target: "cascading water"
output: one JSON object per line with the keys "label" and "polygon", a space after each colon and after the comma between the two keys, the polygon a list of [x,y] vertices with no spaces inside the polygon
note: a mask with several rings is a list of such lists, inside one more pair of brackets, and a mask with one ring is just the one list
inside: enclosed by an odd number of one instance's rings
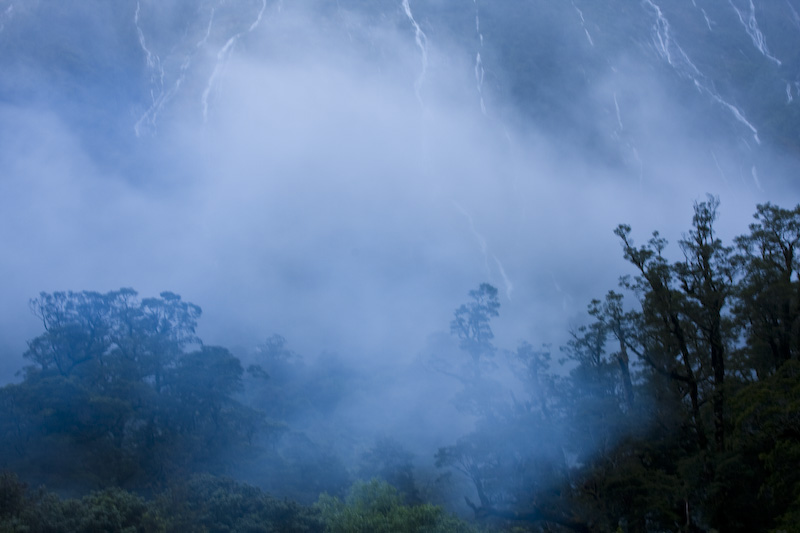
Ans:
{"label": "cascading water", "polygon": [[144,33],[139,23],[141,5],[137,1],[134,17],[134,25],[136,29],[139,44],[145,55],[145,59],[147,68],[150,72],[150,82],[151,86],[150,91],[151,106],[137,122],[134,126],[134,131],[138,138],[142,132],[142,126],[147,122],[150,126],[154,126],[156,117],[164,102],[164,84],[165,72],[159,56],[151,51],[147,45]]}
{"label": "cascading water", "polygon": [[481,111],[484,116],[487,114],[483,95],[483,85],[485,73],[482,62],[481,53],[483,46],[483,36],[480,29],[480,25],[479,10],[477,0],[473,0],[475,7],[475,23],[476,31],[479,41],[478,49],[476,56],[474,69]]}
{"label": "cascading water", "polygon": [[728,183],[728,179],[726,174],[719,162],[714,151],[713,150],[710,152],[715,165],[719,173],[723,180],[726,184]]}
{"label": "cascading water", "polygon": [[426,75],[428,66],[427,43],[427,37],[414,18],[409,4],[409,0],[403,0],[402,4],[405,14],[413,26],[415,34],[415,41],[421,53],[422,69],[414,85],[415,89],[415,94],[421,106],[423,103],[420,91]]}
{"label": "cascading water", "polygon": [[800,29],[800,15],[794,7],[789,1],[790,0],[786,0],[786,3],[792,15],[792,21],[795,27],[797,27],[799,31]]}
{"label": "cascading water", "polygon": [[752,166],[751,171],[751,173],[754,183],[759,191],[763,191],[758,175],[756,166]]}
{"label": "cascading water", "polygon": [[[151,70],[151,83],[156,83],[163,88],[164,72],[159,56],[151,52],[147,46],[144,34],[139,24],[140,8],[140,3],[137,1],[134,17],[134,23],[137,32],[139,43],[146,56],[146,64],[149,70]],[[154,99],[153,93],[151,88],[151,96]]]}
{"label": "cascading water", "polygon": [[[159,85],[160,90],[156,97],[151,88],[152,104],[134,125],[134,130],[137,137],[142,135],[146,128],[151,131],[155,128],[159,114],[168,103],[176,96],[185,80],[187,72],[193,61],[194,55],[203,49],[210,37],[215,15],[216,8],[211,8],[209,18],[204,36],[195,44],[192,50],[182,60],[174,83],[165,92],[163,80],[165,75],[163,66],[159,59],[159,68],[161,72],[161,81]],[[147,63],[150,67],[150,53],[145,44],[143,32],[138,24],[138,2],[137,4],[137,14],[135,21],[141,45],[147,56]]]}
{"label": "cascading water", "polygon": [[613,97],[616,113],[617,122],[619,127],[619,133],[620,131],[621,133],[624,128],[621,117],[621,114],[619,105],[616,92],[615,94],[614,92]]}
{"label": "cascading water", "polygon": [[503,281],[506,294],[506,297],[510,300],[512,299],[511,295],[513,290],[513,284],[507,275],[505,270],[502,264],[496,255],[492,254],[493,259],[494,259],[497,266],[499,272]]}
{"label": "cascading water", "polygon": [[217,59],[215,66],[210,76],[201,98],[203,118],[205,123],[208,118],[209,98],[219,75],[223,72],[226,65],[235,45],[242,36],[255,30],[261,22],[267,6],[266,0],[262,0],[262,4],[254,22],[252,22],[246,31],[240,32],[230,37],[216,55]]}
{"label": "cascading water", "polygon": [[469,225],[470,231],[477,241],[481,254],[482,254],[487,275],[491,277],[491,271],[488,258],[489,256],[488,248],[486,240],[476,229],[473,219],[469,212],[460,204],[457,201],[453,200],[453,204],[462,214],[467,220]]}
{"label": "cascading water", "polygon": [[[649,5],[656,15],[656,21],[654,25],[653,43],[660,56],[681,75],[691,77],[701,74],[699,70],[684,51],[671,36],[671,28],[669,23],[659,6],[650,0],[644,0],[644,4]],[[689,73],[686,72],[688,67]]]}
{"label": "cascading water", "polygon": [[740,110],[735,106],[726,101],[715,92],[712,91],[695,80],[696,86],[701,89],[717,102],[721,105],[729,110],[736,120],[748,127],[750,129],[757,144],[761,144],[757,129],[748,121]]}
{"label": "cascading water", "polygon": [[750,37],[754,45],[763,56],[780,66],[782,61],[771,55],[767,47],[766,40],[762,32],[760,31],[755,12],[755,6],[752,0],[749,0],[749,6],[750,10],[747,15],[735,5],[732,0],[728,1],[736,13],[742,25],[747,33]]}
{"label": "cascading water", "polygon": [[712,24],[712,22],[704,9],[701,8],[700,10],[703,16],[709,31],[713,31]]}
{"label": "cascading water", "polygon": [[736,120],[748,128],[752,133],[756,143],[760,144],[758,131],[753,124],[748,121],[744,114],[740,109],[723,98],[717,91],[713,89],[713,85],[692,61],[672,36],[670,25],[659,6],[651,0],[644,0],[643,4],[649,6],[656,15],[656,21],[654,28],[653,43],[657,53],[682,77],[691,79],[698,90],[707,95],[730,112]]}
{"label": "cascading water", "polygon": [[456,200],[451,201],[456,208],[467,220],[470,231],[478,243],[479,249],[483,258],[486,274],[489,279],[494,278],[489,257],[493,259],[504,286],[507,298],[510,300],[513,289],[513,284],[507,274],[503,265],[497,256],[489,250],[487,241],[483,235],[477,231],[473,218],[469,212],[460,204]]}
{"label": "cascading water", "polygon": [[576,6],[573,1],[572,4],[578,15],[580,19],[581,25],[583,29],[590,46],[595,47],[594,42],[586,26],[585,19],[582,11]]}

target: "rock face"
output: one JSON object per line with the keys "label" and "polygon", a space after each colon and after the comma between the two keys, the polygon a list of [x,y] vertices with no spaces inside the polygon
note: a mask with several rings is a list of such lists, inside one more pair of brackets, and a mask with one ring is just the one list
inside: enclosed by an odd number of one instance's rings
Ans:
{"label": "rock face", "polygon": [[[131,285],[156,293],[167,286],[220,313],[217,343],[229,345],[228,331],[252,331],[255,340],[276,331],[291,339],[309,339],[304,351],[378,352],[390,344],[406,355],[420,351],[417,333],[448,322],[436,313],[482,280],[497,286],[510,316],[522,317],[509,336],[559,344],[549,336],[615,282],[619,267],[611,264],[612,229],[621,221],[668,232],[689,206],[709,192],[721,196],[724,223],[731,222],[730,236],[744,232],[757,202],[796,203],[800,147],[800,0],[292,0],[23,0],[0,0],[0,243],[0,299],[18,302],[5,313],[16,317],[28,298],[43,289],[107,289]],[[20,352],[29,334],[6,325]],[[592,263],[593,275],[564,266]]]}
{"label": "rock face", "polygon": [[41,0],[34,2],[5,1],[0,6],[0,67],[6,74],[0,80],[0,98],[6,102],[45,101],[54,103],[72,126],[86,131],[87,142],[101,152],[108,148],[107,138],[153,136],[179,110],[193,111],[201,121],[214,111],[215,96],[224,84],[226,64],[248,54],[264,62],[286,61],[317,47],[310,34],[340,46],[339,53],[357,57],[375,70],[399,69],[398,83],[405,83],[423,104],[453,73],[472,89],[474,110],[512,125],[529,123],[564,142],[577,145],[600,160],[618,163],[637,173],[649,150],[663,149],[659,136],[673,134],[641,118],[655,106],[674,105],[686,129],[701,136],[737,141],[749,157],[738,163],[748,168],[758,163],[767,147],[792,158],[800,155],[800,11],[792,2],[646,0],[501,2],[441,0],[435,2],[342,0],[331,2],[284,3],[280,0],[126,1],[110,6],[98,0],[76,3]]}

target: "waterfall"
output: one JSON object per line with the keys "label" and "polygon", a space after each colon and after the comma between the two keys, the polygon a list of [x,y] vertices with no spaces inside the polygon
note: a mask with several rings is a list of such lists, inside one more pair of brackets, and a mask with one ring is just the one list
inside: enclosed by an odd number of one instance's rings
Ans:
{"label": "waterfall", "polygon": [[246,31],[238,33],[229,38],[223,47],[217,52],[217,61],[210,77],[201,97],[201,101],[203,112],[203,119],[205,123],[208,117],[209,97],[214,87],[216,81],[223,71],[232,52],[235,45],[242,36],[255,30],[261,22],[266,8],[266,0],[262,0],[262,5],[256,17],[255,21],[251,23],[249,27]]}
{"label": "waterfall", "polygon": [[749,0],[750,13],[745,17],[744,13],[734,5],[733,0],[728,1],[736,13],[742,25],[747,33],[751,38],[754,45],[759,51],[763,55],[770,60],[774,62],[780,67],[781,61],[770,54],[766,44],[766,40],[763,34],[760,30],[758,24],[755,14],[755,7],[753,1]]}
{"label": "waterfall", "polygon": [[748,128],[752,133],[756,142],[760,144],[758,132],[754,125],[749,122],[742,111],[737,107],[723,98],[713,87],[713,83],[709,81],[692,61],[676,41],[672,38],[670,25],[660,8],[651,0],[643,0],[643,4],[647,5],[655,12],[656,22],[653,27],[654,34],[653,41],[657,53],[682,77],[691,79],[698,91],[707,95],[730,112],[736,120]]}
{"label": "waterfall", "polygon": [[427,38],[425,34],[421,29],[419,25],[414,18],[410,9],[409,0],[403,0],[402,5],[405,13],[414,28],[416,45],[417,45],[421,52],[422,62],[422,69],[414,85],[416,96],[421,105],[423,103],[420,92],[427,70],[428,61],[427,52]]}

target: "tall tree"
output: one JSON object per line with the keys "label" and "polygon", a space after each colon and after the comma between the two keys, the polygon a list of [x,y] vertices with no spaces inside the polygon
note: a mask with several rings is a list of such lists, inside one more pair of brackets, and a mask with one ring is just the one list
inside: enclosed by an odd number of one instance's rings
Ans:
{"label": "tall tree", "polygon": [[745,329],[750,363],[758,375],[763,377],[774,372],[786,361],[800,357],[800,204],[792,209],[785,209],[768,203],[759,205],[754,216],[756,221],[749,226],[750,233],[736,238],[736,244],[739,250],[738,258],[743,268],[743,279],[739,286],[736,311]]}
{"label": "tall tree", "polygon": [[709,196],[707,201],[695,203],[692,230],[679,241],[685,260],[675,264],[674,268],[682,290],[686,297],[684,301],[685,313],[695,326],[698,334],[696,349],[702,362],[710,361],[715,444],[718,452],[725,448],[725,368],[730,346],[734,343],[736,336],[728,309],[737,268],[732,256],[732,248],[724,246],[716,234],[714,226],[717,216],[719,199]]}
{"label": "tall tree", "polygon": [[697,444],[702,449],[707,449],[708,439],[701,410],[701,386],[705,380],[704,369],[693,346],[693,340],[696,335],[695,326],[685,314],[685,296],[676,286],[674,270],[662,254],[668,242],[655,231],[647,245],[636,247],[631,237],[631,226],[621,225],[614,231],[622,243],[625,259],[635,266],[640,273],[634,278],[623,278],[622,284],[639,295],[641,307],[640,334],[644,343],[641,353],[643,360],[656,372],[669,378],[689,397],[691,413]]}
{"label": "tall tree", "polygon": [[481,283],[478,289],[470,291],[469,295],[472,301],[461,305],[455,312],[454,318],[450,325],[451,331],[460,341],[460,347],[470,355],[476,365],[483,359],[493,356],[495,352],[495,348],[492,343],[494,336],[490,324],[491,319],[498,316],[500,306],[497,289],[488,283]]}
{"label": "tall tree", "polygon": [[200,308],[167,291],[158,298],[139,299],[132,288],[102,294],[89,291],[44,293],[30,302],[33,311],[42,321],[45,331],[30,342],[24,356],[30,361],[21,383],[1,388],[0,400],[6,408],[0,416],[6,450],[0,450],[0,464],[18,469],[37,481],[51,484],[124,485],[135,486],[163,482],[172,475],[200,467],[215,468],[214,460],[218,453],[247,441],[261,424],[261,415],[235,401],[234,395],[240,390],[243,370],[239,361],[224,348],[204,346],[195,333]]}
{"label": "tall tree", "polygon": [[641,351],[640,346],[636,341],[636,336],[634,332],[634,325],[638,315],[631,311],[625,311],[623,307],[623,295],[610,290],[603,301],[595,299],[589,305],[589,314],[602,324],[606,331],[612,335],[617,341],[619,350],[611,353],[619,368],[626,406],[630,411],[634,406],[634,390],[631,376],[629,351],[639,355]]}

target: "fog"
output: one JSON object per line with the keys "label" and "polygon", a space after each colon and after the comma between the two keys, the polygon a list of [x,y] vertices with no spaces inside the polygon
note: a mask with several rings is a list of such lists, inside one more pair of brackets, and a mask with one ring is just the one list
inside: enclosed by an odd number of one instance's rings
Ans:
{"label": "fog", "polygon": [[[233,347],[245,354],[276,332],[308,360],[329,352],[373,376],[366,389],[374,400],[364,401],[359,390],[342,412],[354,430],[370,435],[403,433],[424,404],[436,405],[408,439],[428,449],[468,430],[470,420],[458,419],[445,429],[439,417],[454,412],[448,402],[457,387],[432,371],[420,380],[433,336],[447,334],[455,310],[481,281],[498,287],[502,309],[493,324],[497,347],[510,350],[521,340],[557,347],[567,341],[569,329],[584,322],[587,302],[616,287],[618,276],[630,273],[612,229],[628,222],[641,243],[656,229],[674,244],[690,226],[693,203],[712,193],[721,198],[719,229],[725,240],[744,232],[757,203],[772,201],[789,208],[797,202],[796,158],[760,139],[705,95],[706,108],[664,82],[663,64],[643,62],[641,53],[616,53],[598,60],[599,83],[592,83],[575,113],[586,128],[579,137],[523,110],[504,81],[514,76],[513,65],[492,64],[491,38],[436,25],[435,13],[451,3],[410,4],[413,22],[400,2],[372,6],[245,2],[204,3],[194,11],[180,2],[125,4],[123,12],[84,7],[60,24],[53,2],[18,3],[4,0],[1,36],[8,74],[0,107],[0,344],[3,374],[9,381],[23,362],[24,343],[42,330],[27,303],[41,291],[136,289],[144,297],[169,289],[203,308],[199,332],[205,343]],[[485,48],[482,78],[474,60],[480,45]],[[569,34],[583,38],[583,28],[570,18]],[[472,6],[460,15],[473,24]]]}

